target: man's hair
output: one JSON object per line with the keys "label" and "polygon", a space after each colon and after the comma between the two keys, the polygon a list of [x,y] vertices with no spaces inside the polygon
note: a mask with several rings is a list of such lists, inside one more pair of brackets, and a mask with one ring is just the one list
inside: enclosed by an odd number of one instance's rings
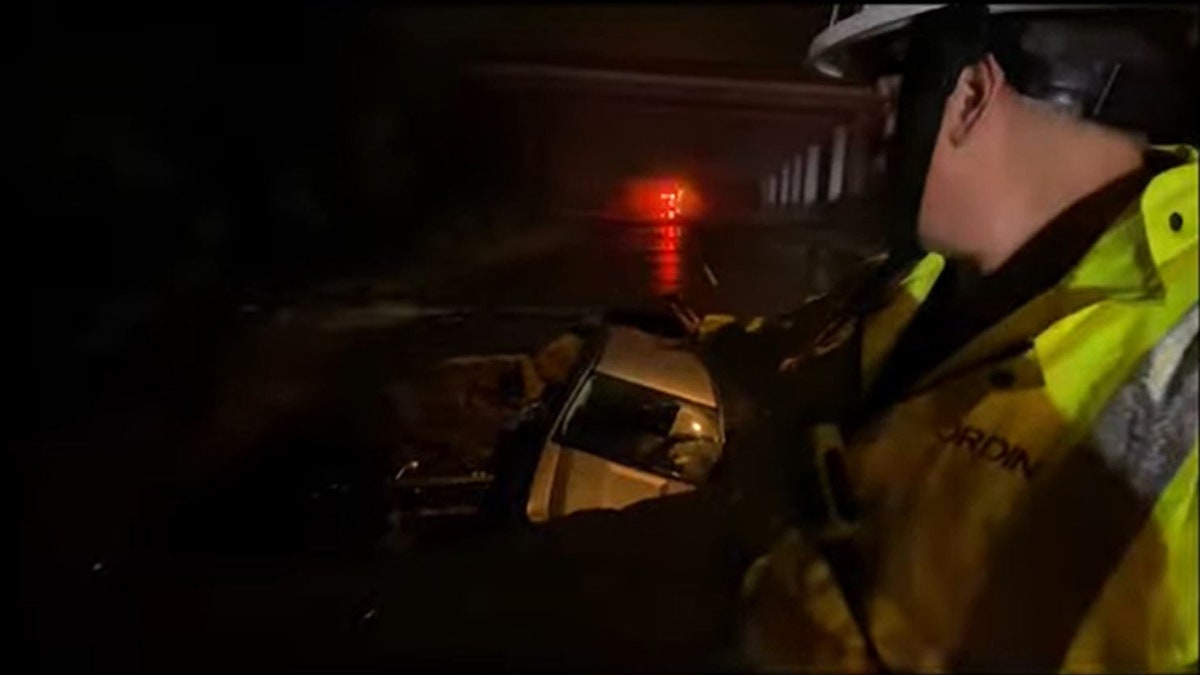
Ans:
{"label": "man's hair", "polygon": [[989,26],[989,49],[1004,70],[1007,81],[1019,93],[1043,106],[1108,126],[1143,132],[1153,140],[1196,140],[1197,99],[1195,89],[1197,48],[1196,12],[1149,13],[1133,10],[1126,12],[1107,12],[1092,16],[1063,16],[1027,14],[993,16]]}
{"label": "man's hair", "polygon": [[1101,123],[1086,117],[1074,105],[1064,105],[1059,101],[1035,98],[1016,92],[1016,98],[1021,104],[1041,115],[1052,118],[1057,118],[1081,125],[1089,125],[1109,133],[1125,137],[1130,141],[1145,147],[1151,143],[1147,132],[1137,129],[1119,127]]}

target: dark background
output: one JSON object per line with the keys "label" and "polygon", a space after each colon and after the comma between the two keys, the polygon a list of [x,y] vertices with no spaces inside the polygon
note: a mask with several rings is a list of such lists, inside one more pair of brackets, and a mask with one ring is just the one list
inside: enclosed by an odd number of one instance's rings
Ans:
{"label": "dark background", "polygon": [[[418,8],[362,3],[301,3],[291,6],[178,3],[146,7],[38,3],[23,16],[14,101],[18,216],[9,248],[19,263],[32,363],[89,382],[88,364],[127,349],[150,357],[141,340],[163,344],[159,326],[203,352],[211,325],[198,311],[220,312],[260,295],[306,288],[371,261],[399,267],[422,257],[422,244],[451,223],[463,228],[462,246],[471,246],[470,231],[527,227],[556,186],[532,185],[512,166],[522,152],[514,124],[529,124],[528,108],[494,106],[463,68],[476,62],[519,61],[743,77],[811,79],[802,64],[806,42],[825,17],[823,8],[796,6]],[[548,179],[592,208],[612,192],[612,176],[673,167],[704,171],[703,140],[729,136],[732,129],[675,113],[667,125],[678,130],[675,144],[698,146],[689,160],[667,146],[658,162],[577,131],[545,152],[584,159],[556,164]],[[648,113],[601,103],[575,109],[634,129]],[[782,122],[774,128],[738,150],[769,150]],[[547,128],[571,127],[569,111],[533,119]],[[806,128],[791,118],[789,135],[803,140]],[[571,146],[590,142],[605,154]]]}
{"label": "dark background", "polygon": [[[293,305],[364,305],[384,284],[457,275],[422,298],[447,304],[654,305],[659,281],[676,280],[709,310],[761,312],[785,309],[824,289],[863,252],[852,236],[865,224],[853,207],[766,226],[758,222],[758,180],[841,124],[878,127],[879,103],[865,90],[806,88],[786,101],[713,102],[684,82],[645,92],[628,83],[601,91],[579,78],[554,86],[485,74],[496,64],[531,64],[592,71],[632,71],[733,81],[829,85],[803,65],[808,43],[828,20],[828,7],[799,5],[414,7],[378,2],[75,4],[41,1],[10,13],[15,49],[7,160],[13,187],[6,246],[17,293],[6,322],[18,333],[9,383],[19,403],[10,430],[19,518],[20,637],[43,658],[131,667],[144,628],[171,625],[184,640],[164,657],[172,666],[232,635],[270,637],[275,653],[344,664],[359,647],[392,665],[425,640],[427,654],[455,650],[455,605],[424,617],[403,613],[404,606],[438,607],[440,590],[454,585],[486,595],[506,584],[499,561],[488,577],[477,564],[495,553],[476,549],[399,569],[389,560],[308,567],[206,558],[134,560],[164,537],[161,515],[241,466],[221,508],[166,525],[173,546],[204,550],[203,536],[233,529],[243,545],[291,547],[315,522],[295,516],[306,495],[295,493],[332,466],[344,476],[373,470],[382,450],[361,422],[373,414],[377,390],[418,364],[460,353],[529,351],[561,331],[557,323],[513,326],[497,320],[406,327],[388,335],[336,336],[287,319]],[[727,563],[701,530],[680,530],[669,513],[636,535],[600,514],[575,533],[576,555],[542,577],[525,575],[510,595],[551,604],[552,653],[564,654],[592,635],[599,658],[609,643],[645,648],[637,631],[658,631],[670,645],[633,663],[688,663],[676,657],[715,637],[730,597],[707,574]],[[682,243],[653,230],[629,230],[633,244],[593,225],[628,178],[680,174],[699,184],[719,223]],[[520,643],[523,625],[489,626],[503,610],[472,615],[487,650]],[[628,614],[629,633],[606,636],[612,615],[565,616],[607,598]],[[598,559],[636,582],[616,588],[577,582]],[[373,638],[350,637],[378,594],[392,587]],[[530,544],[509,563],[528,568],[565,549]],[[533,261],[491,265],[513,251],[539,250]],[[654,546],[665,548],[659,577],[643,566]],[[556,598],[541,582],[553,579],[576,594]],[[709,289],[701,269],[711,263],[722,282]],[[368,536],[325,523],[323,535]]]}
{"label": "dark background", "polygon": [[[7,249],[18,295],[8,322],[20,334],[13,354],[19,405],[10,433],[17,464],[21,637],[40,657],[112,664],[130,657],[141,626],[193,621],[215,630],[240,615],[243,630],[284,626],[305,593],[338,595],[345,579],[379,579],[360,569],[328,578],[308,572],[224,581],[219,594],[193,576],[146,575],[134,557],[166,509],[244,453],[251,474],[217,523],[269,523],[288,514],[295,480],[345,455],[350,472],[363,470],[353,423],[363,388],[356,376],[381,369],[370,357],[392,344],[414,362],[447,353],[528,348],[554,336],[556,328],[521,329],[515,338],[490,325],[445,348],[445,333],[399,336],[372,351],[259,319],[259,312],[317,294],[323,284],[350,276],[408,270],[420,277],[446,245],[485,261],[497,243],[560,226],[557,213],[600,209],[625,176],[668,169],[718,176],[756,152],[774,153],[828,130],[830,115],[738,118],[590,101],[585,91],[563,105],[540,106],[541,93],[505,98],[471,72],[477,63],[514,62],[736,78],[811,81],[803,66],[804,46],[825,18],[824,9],[802,6],[414,8],[378,3],[297,3],[291,6],[183,2],[141,6],[45,2],[12,13],[17,40],[8,162],[14,186]],[[554,170],[527,171],[529,126],[548,131],[532,156]],[[607,125],[641,139],[625,146],[590,136]],[[204,614],[213,597],[231,598],[226,615]],[[270,542],[276,533],[249,526],[241,534]],[[317,625],[340,625],[341,613],[322,610]],[[200,576],[221,576],[227,567],[202,562]],[[281,627],[286,642],[317,632]],[[275,607],[270,620],[256,621],[252,608]],[[200,538],[199,528],[174,539]]]}

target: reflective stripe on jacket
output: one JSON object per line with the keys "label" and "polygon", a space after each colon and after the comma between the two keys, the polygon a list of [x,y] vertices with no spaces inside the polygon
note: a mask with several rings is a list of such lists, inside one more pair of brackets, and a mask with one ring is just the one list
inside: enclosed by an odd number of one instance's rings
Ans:
{"label": "reflective stripe on jacket", "polygon": [[[872,641],[888,668],[907,670],[1055,668],[1071,671],[1178,670],[1197,662],[1197,435],[1196,431],[1197,155],[1193,148],[1177,148],[1188,162],[1159,174],[1060,282],[966,344],[909,389],[899,402],[847,442],[846,455],[851,484],[866,515],[855,541],[865,563],[864,610]],[[795,534],[784,538],[751,575],[759,585],[749,625],[749,651],[764,667],[866,668],[861,639],[830,597],[838,595],[821,563]],[[943,267],[942,258],[930,255],[915,268],[897,299],[865,321],[862,351],[863,379],[868,386]],[[795,604],[787,609],[762,594],[783,593]],[[836,646],[797,646],[815,638],[841,642]],[[797,628],[790,641],[781,620]]]}

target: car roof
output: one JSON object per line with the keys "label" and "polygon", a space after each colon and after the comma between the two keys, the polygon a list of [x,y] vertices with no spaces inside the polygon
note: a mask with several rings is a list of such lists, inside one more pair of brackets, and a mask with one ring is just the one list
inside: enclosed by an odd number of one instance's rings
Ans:
{"label": "car roof", "polygon": [[713,408],[717,407],[715,387],[707,369],[695,354],[663,338],[625,326],[614,326],[609,329],[607,340],[596,367],[598,372],[663,392]]}

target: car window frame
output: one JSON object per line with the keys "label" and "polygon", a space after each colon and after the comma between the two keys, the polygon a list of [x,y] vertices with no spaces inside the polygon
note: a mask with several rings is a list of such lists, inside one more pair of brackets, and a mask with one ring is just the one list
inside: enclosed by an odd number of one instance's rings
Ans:
{"label": "car window frame", "polygon": [[[593,448],[581,447],[568,440],[565,436],[569,412],[580,404],[579,400],[589,383],[599,378],[604,378],[631,388],[652,392],[655,397],[669,400],[679,405],[681,410],[685,406],[701,409],[713,418],[716,424],[711,442],[717,446],[718,460],[723,451],[723,421],[719,406],[710,406],[632,381],[602,372],[594,368],[588,371],[575,388],[570,399],[565,404],[550,436],[550,441],[565,450],[582,452],[622,466],[652,474],[666,479],[698,486],[700,483],[690,479],[680,470],[668,470],[650,463],[634,462],[615,453],[609,454]],[[662,436],[664,442],[669,436]]]}

